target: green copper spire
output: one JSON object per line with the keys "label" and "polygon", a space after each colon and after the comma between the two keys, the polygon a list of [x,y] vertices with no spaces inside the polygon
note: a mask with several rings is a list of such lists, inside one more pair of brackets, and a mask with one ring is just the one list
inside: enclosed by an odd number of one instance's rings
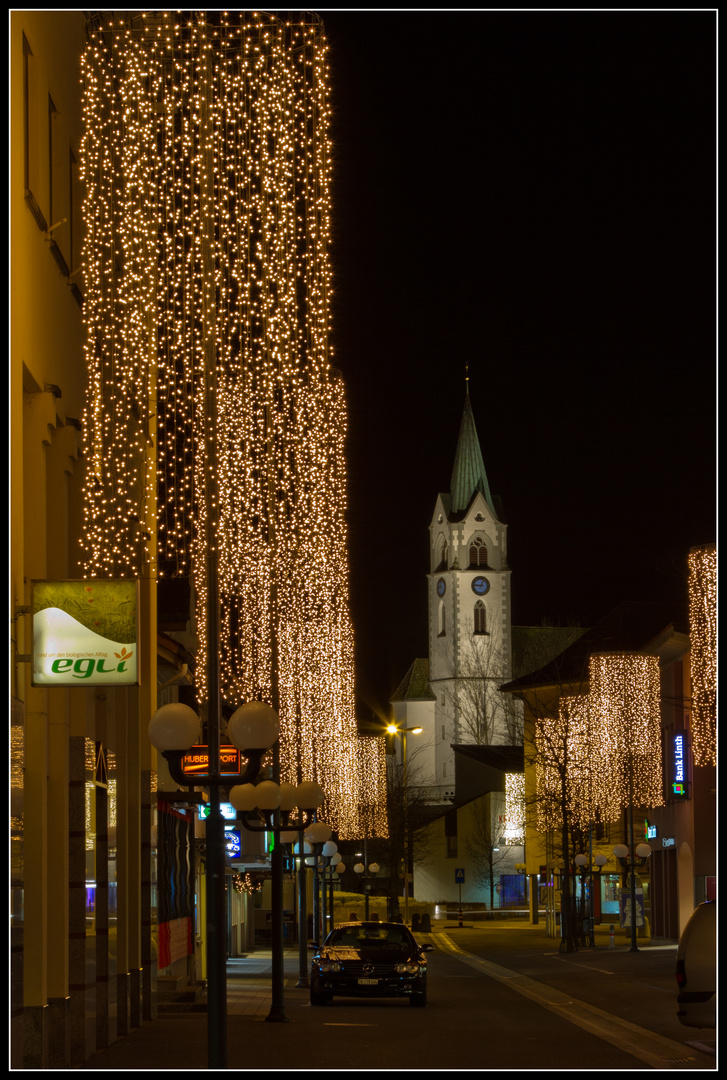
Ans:
{"label": "green copper spire", "polygon": [[467,389],[451,481],[451,513],[455,515],[466,510],[477,490],[483,493],[490,508],[496,517],[487,479],[469,395],[469,378],[467,373],[466,382]]}

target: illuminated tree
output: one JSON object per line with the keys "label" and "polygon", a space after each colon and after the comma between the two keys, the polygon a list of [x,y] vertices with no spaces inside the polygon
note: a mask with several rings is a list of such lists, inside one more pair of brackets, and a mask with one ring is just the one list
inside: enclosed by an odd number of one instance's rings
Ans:
{"label": "illuminated tree", "polygon": [[[145,558],[164,575],[191,577],[196,598],[197,694],[205,700],[208,650],[219,650],[222,696],[231,702],[278,697],[281,722],[281,780],[316,779],[328,794],[323,814],[340,836],[360,836],[361,786],[374,800],[378,833],[386,831],[383,741],[358,738],[354,712],[353,635],[349,614],[345,459],[346,409],[342,382],[330,358],[330,172],[327,46],[319,17],[307,14],[296,21],[268,12],[172,12],[162,10],[91,27],[83,61],[85,134],[83,142],[87,355],[89,390],[85,422],[85,574],[132,576]],[[219,641],[206,641],[208,517],[215,539],[221,620]]]}
{"label": "illuminated tree", "polygon": [[509,695],[500,691],[499,686],[511,677],[511,666],[504,650],[494,647],[487,636],[475,633],[471,623],[465,628],[458,645],[458,657],[451,656],[452,679],[445,686],[444,693],[446,713],[456,723],[453,727],[462,743],[482,745],[497,744],[522,745],[522,707]]}
{"label": "illuminated tree", "polygon": [[716,546],[712,544],[691,548],[689,555],[689,598],[690,654],[692,693],[691,732],[694,764],[698,766],[716,766],[716,589],[717,559]]}

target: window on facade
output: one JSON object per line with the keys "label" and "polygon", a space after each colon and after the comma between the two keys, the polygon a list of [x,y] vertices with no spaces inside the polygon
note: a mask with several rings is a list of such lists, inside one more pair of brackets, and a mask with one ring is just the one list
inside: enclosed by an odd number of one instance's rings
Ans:
{"label": "window on facade", "polygon": [[48,227],[47,213],[48,163],[46,159],[48,154],[48,139],[43,140],[42,133],[47,117],[47,103],[45,109],[41,100],[39,75],[37,62],[26,38],[23,34],[23,98],[24,178],[25,200],[33,214],[39,227],[45,231]]}
{"label": "window on facade", "polygon": [[442,637],[446,635],[446,627],[445,610],[444,603],[440,601],[439,610],[439,627],[438,636]]}
{"label": "window on facade", "polygon": [[482,539],[478,537],[473,540],[469,548],[470,568],[488,567],[487,554],[487,549]]}
{"label": "window on facade", "polygon": [[481,601],[477,601],[474,610],[474,633],[477,634],[483,635],[487,633],[486,626],[486,611],[484,603]]}

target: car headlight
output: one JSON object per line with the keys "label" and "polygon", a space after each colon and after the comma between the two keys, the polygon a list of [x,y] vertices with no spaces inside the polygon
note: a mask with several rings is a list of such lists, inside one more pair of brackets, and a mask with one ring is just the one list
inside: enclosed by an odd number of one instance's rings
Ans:
{"label": "car headlight", "polygon": [[400,974],[418,974],[420,970],[419,962],[413,961],[408,961],[403,963],[397,963],[395,966],[395,971]]}
{"label": "car headlight", "polygon": [[341,972],[341,967],[340,963],[324,958],[320,958],[318,962],[320,970],[323,972]]}

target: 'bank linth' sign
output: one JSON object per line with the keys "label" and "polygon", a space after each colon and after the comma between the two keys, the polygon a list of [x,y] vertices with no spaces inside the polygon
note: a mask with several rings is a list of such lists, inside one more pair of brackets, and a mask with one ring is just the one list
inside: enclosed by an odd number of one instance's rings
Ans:
{"label": "'bank linth' sign", "polygon": [[125,686],[138,684],[138,582],[134,580],[87,579],[59,581],[33,581],[32,586],[33,641],[33,664],[32,683],[36,686]]}

